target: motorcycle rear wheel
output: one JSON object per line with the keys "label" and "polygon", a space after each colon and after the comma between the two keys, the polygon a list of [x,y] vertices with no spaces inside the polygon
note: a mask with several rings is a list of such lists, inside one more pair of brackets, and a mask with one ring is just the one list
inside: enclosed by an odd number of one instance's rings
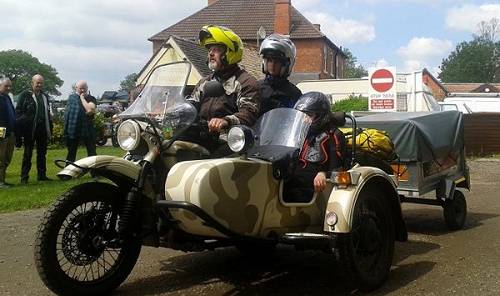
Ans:
{"label": "motorcycle rear wheel", "polygon": [[60,295],[100,295],[108,293],[120,285],[131,272],[138,258],[141,248],[141,240],[131,240],[119,243],[117,231],[118,227],[120,194],[118,188],[110,184],[92,182],[79,185],[74,187],[62,195],[46,212],[37,232],[34,254],[36,268],[42,280],[49,289]]}

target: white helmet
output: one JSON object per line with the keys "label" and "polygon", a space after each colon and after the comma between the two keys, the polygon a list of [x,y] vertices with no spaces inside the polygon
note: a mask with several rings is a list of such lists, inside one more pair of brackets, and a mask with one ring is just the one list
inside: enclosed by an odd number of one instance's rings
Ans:
{"label": "white helmet", "polygon": [[262,69],[263,73],[268,74],[266,58],[268,56],[272,56],[283,60],[280,76],[288,77],[291,73],[295,63],[296,55],[296,48],[293,42],[287,37],[283,35],[279,34],[271,34],[263,40],[262,44],[261,44],[259,53],[263,59],[262,64]]}

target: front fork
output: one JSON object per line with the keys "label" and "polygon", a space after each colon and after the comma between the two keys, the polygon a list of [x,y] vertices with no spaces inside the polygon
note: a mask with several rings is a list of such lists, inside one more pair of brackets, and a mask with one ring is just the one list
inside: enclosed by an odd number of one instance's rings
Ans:
{"label": "front fork", "polygon": [[139,217],[137,216],[140,211],[138,209],[141,201],[142,193],[143,192],[146,179],[150,172],[152,166],[150,162],[144,160],[144,162],[137,181],[128,193],[120,209],[120,217],[118,225],[118,234],[121,241],[129,237],[133,233],[134,233],[133,229],[134,223]]}

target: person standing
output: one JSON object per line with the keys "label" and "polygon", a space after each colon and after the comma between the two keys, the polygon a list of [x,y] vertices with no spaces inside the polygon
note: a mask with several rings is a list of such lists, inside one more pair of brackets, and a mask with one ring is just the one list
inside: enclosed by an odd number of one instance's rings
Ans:
{"label": "person standing", "polygon": [[76,161],[76,155],[80,139],[85,144],[88,156],[96,156],[96,150],[95,141],[96,135],[93,123],[96,107],[96,99],[88,93],[88,86],[86,81],[77,81],[75,92],[68,97],[67,104],[65,111],[64,134],[66,141],[68,152],[66,160],[72,162]]}
{"label": "person standing", "polygon": [[48,95],[43,92],[44,80],[42,75],[37,74],[32,77],[32,83],[31,88],[20,93],[18,103],[16,107],[16,121],[17,129],[24,141],[24,149],[21,173],[21,184],[27,184],[29,179],[29,174],[32,163],[31,163],[33,151],[36,144],[37,156],[37,172],[39,181],[50,181],[51,179],[47,177],[46,170],[46,157],[48,140],[51,138],[52,128],[52,121],[50,113],[49,100]]}
{"label": "person standing", "polygon": [[2,77],[4,78],[0,78],[0,189],[9,188],[11,184],[5,183],[6,170],[9,165],[12,158],[15,142],[15,137],[14,133],[15,129],[15,110],[9,95],[12,85],[12,83],[9,78]]}

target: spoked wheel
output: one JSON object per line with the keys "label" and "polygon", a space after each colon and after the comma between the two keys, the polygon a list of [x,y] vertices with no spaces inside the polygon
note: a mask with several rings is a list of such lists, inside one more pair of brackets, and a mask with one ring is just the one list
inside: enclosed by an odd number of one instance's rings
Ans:
{"label": "spoked wheel", "polygon": [[462,229],[465,223],[467,214],[467,206],[464,194],[458,190],[454,190],[453,199],[447,199],[444,204],[444,216],[447,227],[451,230],[457,230]]}
{"label": "spoked wheel", "polygon": [[119,193],[116,187],[103,183],[87,183],[75,187],[60,197],[57,201],[46,213],[38,230],[35,247],[35,261],[37,269],[41,278],[50,289],[57,294],[68,295],[98,295],[107,293],[121,284],[133,269],[139,255],[141,247],[140,241],[119,241],[117,233],[119,217]]}
{"label": "spoked wheel", "polygon": [[385,282],[389,274],[392,262],[394,249],[394,242],[395,238],[393,221],[389,203],[383,195],[372,187],[371,190],[367,188],[361,193],[355,205],[352,229],[350,235],[339,243],[337,252],[339,261],[344,275],[350,284],[364,291],[369,291],[377,288]]}

